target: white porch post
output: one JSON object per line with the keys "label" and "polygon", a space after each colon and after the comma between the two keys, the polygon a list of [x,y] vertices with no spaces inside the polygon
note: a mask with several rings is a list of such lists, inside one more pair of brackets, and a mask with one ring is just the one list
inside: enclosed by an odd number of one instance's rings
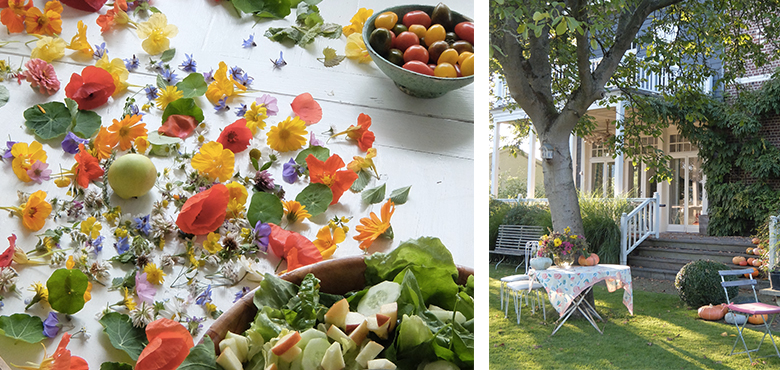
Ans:
{"label": "white porch post", "polygon": [[491,193],[493,197],[497,197],[498,193],[498,189],[499,155],[500,128],[500,123],[496,122],[494,125],[493,140],[493,152],[491,168]]}
{"label": "white porch post", "polygon": [[536,158],[536,136],[534,131],[532,127],[529,127],[529,148],[528,157],[527,180],[527,193],[526,198],[535,198]]}
{"label": "white porch post", "polygon": [[[623,188],[624,178],[623,180],[625,162],[623,154],[621,150],[615,158],[615,166],[614,189],[614,196],[618,196],[622,195],[624,191]],[[625,108],[624,104],[621,100],[616,107],[616,121],[621,122],[625,117]],[[616,137],[622,136],[623,132],[622,126],[618,126],[620,127],[616,127]]]}
{"label": "white porch post", "polygon": [[572,177],[576,187],[577,180],[576,182],[576,179],[577,170],[576,155],[577,151],[576,150],[577,139],[575,135],[571,134],[569,139],[570,153],[572,165]]}

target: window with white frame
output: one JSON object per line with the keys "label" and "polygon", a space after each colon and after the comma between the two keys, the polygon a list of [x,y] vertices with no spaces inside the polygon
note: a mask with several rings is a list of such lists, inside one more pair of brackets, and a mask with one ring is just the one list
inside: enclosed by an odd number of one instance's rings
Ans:
{"label": "window with white frame", "polygon": [[669,153],[689,152],[696,149],[691,146],[690,142],[681,135],[677,134],[678,135],[670,135],[669,140]]}
{"label": "window with white frame", "polygon": [[591,157],[593,158],[604,157],[610,157],[611,155],[610,156],[611,151],[609,150],[612,149],[608,147],[603,143],[593,143],[591,147]]}

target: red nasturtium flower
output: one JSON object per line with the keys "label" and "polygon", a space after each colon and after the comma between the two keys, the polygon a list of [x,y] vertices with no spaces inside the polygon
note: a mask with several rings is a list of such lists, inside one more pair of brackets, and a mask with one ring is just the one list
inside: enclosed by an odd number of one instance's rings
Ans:
{"label": "red nasturtium flower", "polygon": [[33,7],[32,0],[27,0],[26,5],[24,0],[7,0],[4,9],[0,13],[0,22],[7,27],[9,33],[22,33],[25,29],[25,24],[24,22],[27,10]]}
{"label": "red nasturtium flower", "polygon": [[371,117],[365,114],[361,113],[358,118],[358,126],[352,125],[345,131],[333,135],[334,137],[339,135],[346,134],[351,139],[357,141],[359,147],[362,151],[366,151],[372,147],[375,140],[375,136],[373,132],[369,131],[371,124]]}
{"label": "red nasturtium flower", "polygon": [[173,114],[168,116],[166,120],[158,130],[160,134],[171,137],[177,137],[183,139],[187,138],[194,130],[198,124],[198,123],[193,116]]}
{"label": "red nasturtium flower", "polygon": [[[117,23],[127,23],[128,17],[126,12],[128,7],[127,6],[126,0],[115,0],[113,8],[108,10],[105,15],[99,15],[96,22],[101,28],[101,33],[104,33],[112,28]],[[95,2],[100,2],[105,3],[105,0],[100,0],[94,1]],[[95,11],[100,8],[102,4]]]}
{"label": "red nasturtium flower", "polygon": [[104,170],[100,165],[98,159],[93,156],[87,149],[86,151],[84,144],[79,144],[79,151],[75,156],[77,164],[75,165],[73,170],[75,175],[76,181],[81,188],[87,188],[91,181],[100,178],[104,175]]}
{"label": "red nasturtium flower", "polygon": [[298,233],[283,229],[277,225],[270,223],[271,231],[269,238],[269,249],[278,257],[285,259],[287,262],[287,271],[292,271],[300,267],[322,261],[322,256],[319,251],[313,243],[305,237]]}
{"label": "red nasturtium flower", "polygon": [[301,120],[305,121],[307,126],[319,122],[322,118],[322,110],[320,106],[309,93],[303,93],[295,98],[291,104],[292,110]]}
{"label": "red nasturtium flower", "polygon": [[71,355],[71,351],[66,348],[71,338],[71,333],[65,333],[62,338],[55,352],[50,356],[43,359],[42,363],[36,367],[26,366],[15,366],[21,369],[30,370],[46,369],[59,370],[88,370],[88,363],[83,358]]}
{"label": "red nasturtium flower", "polygon": [[324,163],[309,153],[306,159],[307,165],[309,170],[311,182],[324,184],[330,188],[333,194],[333,198],[331,205],[337,203],[344,192],[351,187],[353,183],[358,177],[356,173],[350,170],[339,170],[345,166],[342,159],[336,154],[331,155]]}
{"label": "red nasturtium flower", "polygon": [[106,103],[109,97],[113,94],[115,87],[112,75],[105,70],[94,66],[87,66],[82,71],[81,75],[73,73],[69,83],[65,88],[66,96],[71,99],[77,102],[80,110],[92,110]]}
{"label": "red nasturtium flower", "polygon": [[7,237],[10,243],[10,247],[3,252],[0,256],[0,268],[6,267],[10,266],[13,259],[15,248],[15,242],[16,238],[15,234],[12,234],[12,237]]}
{"label": "red nasturtium flower", "polygon": [[229,191],[225,185],[221,184],[216,184],[210,188],[191,197],[186,201],[181,210],[176,221],[177,226],[185,233],[197,235],[205,235],[215,230],[223,223],[226,216],[227,206],[229,202]]}
{"label": "red nasturtium flower", "polygon": [[253,136],[251,130],[246,125],[246,119],[242,118],[227,126],[221,133],[219,137],[216,141],[221,144],[222,144],[225,149],[228,149],[234,153],[238,153],[246,149],[249,145],[250,140]]}
{"label": "red nasturtium flower", "polygon": [[146,334],[149,342],[140,355],[135,366],[135,370],[175,370],[184,362],[194,344],[192,337],[186,328],[179,322],[165,318],[161,318],[150,323],[146,328]]}

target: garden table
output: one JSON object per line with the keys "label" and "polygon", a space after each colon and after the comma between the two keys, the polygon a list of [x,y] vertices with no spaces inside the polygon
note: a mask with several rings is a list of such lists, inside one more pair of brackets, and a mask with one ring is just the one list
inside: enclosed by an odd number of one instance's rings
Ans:
{"label": "garden table", "polygon": [[575,311],[580,311],[598,332],[604,334],[595,322],[594,317],[604,321],[596,311],[585,298],[595,284],[604,280],[609,291],[613,292],[620,288],[624,289],[623,302],[633,316],[633,297],[630,266],[601,264],[593,266],[573,266],[567,269],[554,267],[544,270],[532,271],[536,279],[543,285],[547,292],[551,303],[561,316],[556,322],[557,326],[553,331],[551,335],[555,334],[558,330]]}
{"label": "garden table", "polygon": [[[152,2],[179,31],[170,41],[177,53],[169,63],[180,79],[188,74],[179,68],[189,54],[197,64],[197,72],[216,71],[221,60],[230,67],[238,66],[254,79],[249,92],[232,98],[228,103],[230,110],[216,111],[204,96],[195,98],[210,129],[202,133],[207,140],[216,140],[222,128],[237,120],[236,109],[267,93],[278,100],[279,115],[266,119],[267,128],[256,135],[250,147],[262,150],[261,165],[270,159],[265,133],[292,113],[290,102],[299,94],[310,93],[323,109],[322,121],[306,129],[349,164],[353,157],[367,155],[343,135],[333,139],[329,135],[355,125],[361,112],[371,117],[377,155],[374,159],[380,178],[371,180],[365,189],[386,186],[386,199],[393,190],[411,185],[407,203],[397,205],[391,221],[394,240],[377,240],[366,252],[388,252],[403,242],[423,236],[437,236],[452,253],[455,263],[466,266],[474,265],[474,84],[451,92],[436,99],[421,99],[404,94],[373,63],[361,64],[347,58],[335,67],[325,67],[319,59],[327,46],[344,55],[346,38],[330,39],[318,37],[307,48],[274,42],[263,36],[268,27],[289,27],[294,21],[296,12],[282,20],[257,19],[237,13],[227,1],[211,0],[168,0]],[[91,45],[104,43],[110,59],[138,57],[141,66],[130,73],[127,82],[134,85],[93,111],[101,116],[103,126],[111,126],[112,119],[121,120],[126,97],[134,97],[139,107],[148,101],[141,87],[157,84],[158,74],[146,68],[151,58],[159,62],[160,56],[149,56],[142,48],[141,41],[132,27],[118,25],[103,34],[96,22],[98,15],[64,6],[61,37],[69,44],[81,19],[88,28],[86,34]],[[98,369],[103,361],[134,363],[128,355],[113,346],[94,315],[123,299],[121,293],[95,282],[91,299],[54,338],[42,340],[50,356],[65,331],[74,334],[83,329],[89,336],[74,336],[68,347],[74,355],[85,358],[92,369]],[[75,51],[66,49],[64,57],[52,63],[62,86],[53,96],[42,94],[25,82],[18,84],[15,78],[0,83],[10,91],[10,101],[0,108],[5,139],[30,143],[36,137],[25,126],[24,110],[53,101],[63,102],[71,75],[95,64],[96,59],[74,57]],[[204,318],[196,343],[213,321],[193,299],[194,284],[202,294],[205,284],[212,284],[212,299],[218,310],[228,310],[241,288],[254,288],[259,283],[245,279],[234,286],[217,277],[219,266],[213,266],[189,285],[183,276],[171,287],[184,268],[177,264],[164,270],[167,275],[162,286],[157,286],[155,302],[179,296],[188,305],[187,316]],[[288,227],[310,239],[334,217],[351,217],[346,239],[334,253],[333,258],[365,254],[354,239],[356,225],[371,212],[379,214],[383,202],[370,204],[361,200],[361,194],[348,191],[323,214]],[[38,303],[25,310],[26,302],[35,294],[28,290],[32,283],[45,282],[56,268],[64,267],[64,262],[54,267],[47,265],[13,265],[19,272],[18,293],[5,293],[0,315],[24,313],[45,319],[52,308]],[[345,26],[362,7],[379,11],[387,7],[409,3],[398,0],[326,0],[318,4],[323,20]],[[1,165],[5,173],[0,191],[0,206],[18,206],[17,191],[31,193],[43,188],[52,197],[68,201],[67,189],[56,187],[52,181],[25,183],[14,177],[10,159]],[[17,217],[0,222],[0,241],[15,233],[18,247],[31,252],[43,231],[85,220],[86,215],[77,219],[49,219],[38,233],[25,229]],[[6,27],[1,25],[2,41],[19,41],[0,47],[0,59],[17,68],[29,59],[35,38],[25,33],[7,35]],[[21,365],[27,361],[40,362],[44,356],[42,346],[14,340],[0,334],[0,355],[6,362]],[[111,205],[119,205],[126,217],[148,215],[162,194],[155,188],[148,195],[128,201],[111,195]],[[59,139],[42,141],[53,173],[72,168],[74,157],[61,151]],[[308,183],[308,179],[291,184],[282,182],[282,165],[296,155],[281,153],[269,170],[292,200]],[[103,251],[89,256],[104,262],[117,255],[113,228],[102,219]],[[257,273],[274,272],[281,260],[269,254],[259,256],[253,267]],[[172,240],[160,251],[151,252],[155,263],[160,264],[161,254],[182,254],[187,249],[182,241]],[[161,126],[162,109],[152,107],[142,118],[150,132]],[[449,0],[449,7],[473,19],[474,2],[463,0]],[[114,262],[109,269],[110,278],[103,282],[111,286],[111,279],[123,277],[132,267]],[[244,176],[253,171],[248,155],[237,155],[236,171]],[[152,157],[158,172],[174,167],[171,157]],[[185,139],[182,151],[192,152],[198,149],[195,137]],[[274,64],[282,51],[286,65]],[[241,45],[252,35],[256,46]],[[47,1],[34,0],[33,5],[42,9]],[[429,0],[425,5],[436,5],[439,0]],[[199,237],[195,244],[199,246],[205,238]],[[105,6],[99,13],[104,15],[109,8]],[[2,243],[0,253],[9,246]],[[169,221],[177,215],[168,213]]]}

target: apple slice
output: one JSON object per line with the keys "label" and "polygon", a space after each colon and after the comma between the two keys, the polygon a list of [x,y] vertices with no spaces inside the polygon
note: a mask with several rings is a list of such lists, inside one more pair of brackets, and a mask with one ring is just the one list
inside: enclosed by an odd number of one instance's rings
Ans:
{"label": "apple slice", "polygon": [[276,355],[281,357],[285,353],[298,343],[301,339],[300,333],[296,331],[292,331],[283,337],[272,347],[271,351]]}
{"label": "apple slice", "polygon": [[353,342],[356,346],[360,346],[366,337],[369,331],[368,329],[367,322],[364,318],[358,327],[353,330],[349,335],[349,337]]}
{"label": "apple slice", "polygon": [[303,350],[299,347],[294,345],[285,352],[280,355],[278,355],[280,359],[288,363],[290,363],[294,361],[297,357],[301,355],[302,351]]}
{"label": "apple slice", "polygon": [[340,343],[345,348],[345,352],[355,347],[353,340],[337,327],[335,325],[331,325],[327,332],[327,336],[335,341]]}
{"label": "apple slice", "polygon": [[361,325],[361,323],[365,321],[365,316],[357,312],[348,312],[345,319],[345,325],[344,330],[346,334],[350,334],[356,328]]}
{"label": "apple slice", "polygon": [[369,341],[361,350],[356,357],[356,361],[362,368],[366,368],[368,362],[376,357],[384,348],[383,346],[378,343],[373,341]]}
{"label": "apple slice", "polygon": [[242,335],[232,333],[228,331],[226,334],[226,339],[232,339],[233,343],[233,351],[240,362],[244,362],[247,361],[248,350],[249,346],[249,342],[248,338]]}
{"label": "apple slice", "polygon": [[342,369],[346,366],[344,361],[343,356],[339,342],[334,342],[326,351],[324,356],[320,365],[324,370],[338,370]]}
{"label": "apple slice", "polygon": [[224,351],[221,348],[221,355],[217,358],[216,363],[223,367],[226,370],[243,370],[243,366],[234,353],[231,347],[225,347]]}
{"label": "apple slice", "polygon": [[325,313],[324,318],[325,322],[329,324],[335,325],[342,329],[345,329],[345,321],[347,316],[349,312],[349,304],[345,298],[340,300],[333,304],[329,310]]}
{"label": "apple slice", "polygon": [[376,359],[368,361],[367,365],[368,370],[392,370],[396,369],[396,365],[390,361],[386,359]]}
{"label": "apple slice", "polygon": [[388,339],[388,330],[390,323],[390,317],[386,315],[381,314],[377,314],[372,316],[367,317],[367,323],[368,329],[382,339]]}
{"label": "apple slice", "polygon": [[390,302],[392,303],[385,304],[380,307],[380,313],[389,317],[390,322],[389,331],[393,331],[397,324],[397,302]]}

